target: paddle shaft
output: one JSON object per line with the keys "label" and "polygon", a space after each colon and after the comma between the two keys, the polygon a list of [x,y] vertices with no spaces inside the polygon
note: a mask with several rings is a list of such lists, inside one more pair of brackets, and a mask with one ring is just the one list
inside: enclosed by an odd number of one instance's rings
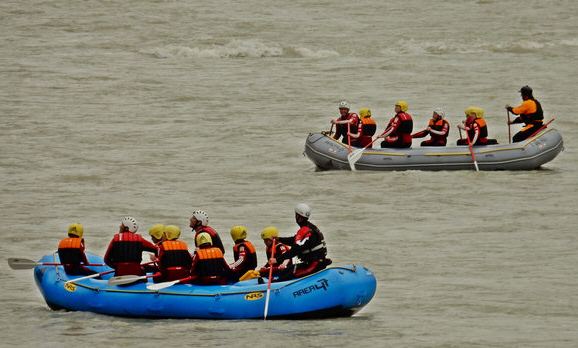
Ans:
{"label": "paddle shaft", "polygon": [[355,165],[356,162],[361,158],[363,151],[369,147],[378,139],[385,134],[385,130],[384,132],[374,139],[367,145],[363,148],[361,149],[357,149],[349,154],[348,155],[348,161],[350,165],[351,170],[354,171],[356,170]]}
{"label": "paddle shaft", "polygon": [[476,160],[473,148],[473,146],[470,139],[468,131],[466,129],[466,136],[468,143],[468,144],[473,160],[476,171],[479,171],[478,165]]}
{"label": "paddle shaft", "polygon": [[[103,272],[90,275],[83,277],[70,280],[66,281],[65,284],[73,282],[81,281],[82,280],[89,279],[97,277],[101,275],[112,273],[116,271],[115,269],[112,270]],[[156,262],[153,261],[149,262],[140,265],[145,265],[153,263],[155,263]]]}
{"label": "paddle shaft", "polygon": [[509,143],[513,142],[511,140],[511,129],[510,118],[510,114],[509,110],[506,110],[507,112],[508,129],[509,141]]}
{"label": "paddle shaft", "polygon": [[550,120],[550,121],[545,124],[529,137],[530,138],[534,137],[535,135],[545,128],[552,122],[555,120],[553,119]]}
{"label": "paddle shaft", "polygon": [[[269,298],[270,296],[270,291],[271,283],[272,279],[273,265],[270,265],[268,283],[266,296],[266,300],[264,312],[264,319],[265,321],[268,313]],[[272,245],[271,258],[274,258],[276,244],[275,246],[275,239],[272,240]]]}
{"label": "paddle shaft", "polygon": [[[64,265],[61,263],[37,262],[29,259],[17,258],[9,258],[8,261],[10,268],[15,269],[31,269],[37,266],[57,266]],[[87,266],[104,266],[104,264],[84,264]]]}
{"label": "paddle shaft", "polygon": [[129,284],[143,279],[150,278],[154,278],[162,275],[159,273],[156,274],[139,276],[134,275],[130,275],[113,277],[108,280],[108,285],[122,285]]}
{"label": "paddle shaft", "polygon": [[347,123],[347,127],[348,133],[347,132],[348,144],[348,148],[350,153],[352,152],[351,145],[350,128],[350,123]]}
{"label": "paddle shaft", "polygon": [[94,274],[83,277],[78,278],[66,281],[65,284],[66,284],[83,280],[94,278],[102,275],[111,273],[115,272],[114,268],[113,270],[108,271]]}
{"label": "paddle shaft", "polygon": [[195,279],[198,276],[191,276],[177,280],[166,282],[154,284],[151,284],[147,285],[147,289],[156,291],[170,287],[179,283]]}

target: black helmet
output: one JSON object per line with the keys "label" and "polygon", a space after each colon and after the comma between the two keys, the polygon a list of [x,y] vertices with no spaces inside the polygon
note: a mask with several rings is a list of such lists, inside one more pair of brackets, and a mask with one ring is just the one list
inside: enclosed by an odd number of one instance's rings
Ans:
{"label": "black helmet", "polygon": [[522,95],[529,96],[531,96],[533,91],[532,88],[527,85],[524,85],[519,91]]}

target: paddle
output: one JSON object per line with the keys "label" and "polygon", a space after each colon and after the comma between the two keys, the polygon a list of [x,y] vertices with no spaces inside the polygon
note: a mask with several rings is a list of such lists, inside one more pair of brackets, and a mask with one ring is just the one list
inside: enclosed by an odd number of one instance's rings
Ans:
{"label": "paddle", "polygon": [[510,117],[510,113],[508,109],[507,111],[507,115],[508,127],[509,143],[513,142],[511,140],[511,130]]}
{"label": "paddle", "polygon": [[[11,269],[17,270],[22,269],[31,269],[35,267],[40,265],[45,266],[53,266],[64,265],[60,263],[55,263],[37,262],[29,259],[19,258],[9,258],[8,263]],[[103,266],[103,264],[87,264],[87,266]]]}
{"label": "paddle", "polygon": [[196,278],[198,276],[191,276],[177,280],[166,282],[152,284],[148,284],[146,287],[147,289],[156,291],[164,289],[180,283],[188,281]]}
{"label": "paddle", "polygon": [[547,127],[550,123],[554,121],[554,119],[551,119],[550,121],[545,124],[529,137],[528,138],[528,139],[533,137],[542,130]]}
{"label": "paddle", "polygon": [[94,278],[102,275],[111,273],[115,272],[114,268],[113,270],[97,273],[83,277],[78,278],[69,280],[64,283],[66,284],[83,280]]}
{"label": "paddle", "polygon": [[348,140],[348,146],[350,154],[352,152],[351,145],[350,128],[350,123],[348,123],[347,126],[348,134],[347,132]]}
{"label": "paddle", "polygon": [[[272,279],[273,265],[270,265],[269,270],[269,274],[267,290],[266,295],[266,300],[264,312],[264,319],[265,321],[267,316],[268,310],[269,300],[270,294],[270,290]],[[272,247],[271,258],[274,258],[275,250],[275,239],[273,239],[272,242]]]}
{"label": "paddle", "polygon": [[348,161],[350,165],[351,170],[353,171],[357,170],[355,168],[355,163],[360,159],[362,155],[364,150],[371,146],[375,141],[385,134],[385,130],[384,132],[373,140],[367,145],[363,148],[361,149],[357,149],[354,151],[349,153],[348,156]]}
{"label": "paddle", "polygon": [[157,274],[140,276],[134,275],[129,275],[119,276],[113,277],[108,280],[108,285],[112,286],[117,285],[121,285],[130,284],[143,279],[157,277],[161,275],[160,273]]}
{"label": "paddle", "polygon": [[[115,269],[108,271],[94,274],[79,278],[69,280],[65,282],[65,284],[73,282],[75,282],[83,280],[97,277],[101,275],[112,273],[116,271]],[[156,262],[152,261],[150,262],[148,262],[140,265],[146,265],[151,264]]]}
{"label": "paddle", "polygon": [[477,163],[474,152],[472,144],[469,135],[469,133],[466,129],[466,136],[471,155],[472,155],[473,160],[476,171],[479,172],[478,164]]}

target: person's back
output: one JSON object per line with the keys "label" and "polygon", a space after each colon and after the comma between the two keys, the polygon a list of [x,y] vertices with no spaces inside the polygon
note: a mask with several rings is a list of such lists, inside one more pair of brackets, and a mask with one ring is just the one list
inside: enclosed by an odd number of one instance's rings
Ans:
{"label": "person's back", "polygon": [[191,269],[191,274],[194,278],[191,282],[198,285],[225,285],[230,275],[230,270],[228,265],[225,260],[222,252],[219,248],[212,246],[211,236],[207,233],[203,232],[198,234],[196,241],[200,248],[196,250]]}
{"label": "person's back", "polygon": [[85,248],[83,236],[83,226],[79,223],[74,223],[69,226],[68,231],[68,237],[61,240],[58,247],[58,252],[60,260],[65,270],[68,275],[90,275],[98,273],[84,266],[89,263],[85,253]]}
{"label": "person's back", "polygon": [[151,242],[147,241],[140,235],[136,233],[138,229],[138,224],[134,218],[130,217],[125,217],[119,228],[119,233],[114,236],[105,254],[104,260],[106,264],[115,269],[115,276],[128,275],[143,275],[144,272],[141,266],[142,256],[142,251],[148,251],[152,252],[157,256],[158,250]]}
{"label": "person's back", "polygon": [[257,256],[255,248],[251,242],[246,240],[247,236],[247,231],[245,227],[241,226],[234,226],[230,232],[232,238],[235,243],[233,250],[234,258],[235,261],[229,265],[234,278],[238,281],[248,270],[254,270],[257,266]]}
{"label": "person's back", "polygon": [[156,282],[163,281],[171,281],[185,278],[189,276],[192,264],[192,258],[188,250],[187,244],[183,241],[177,240],[180,236],[180,228],[174,225],[166,225],[163,230],[166,241],[165,239],[159,246],[159,266],[162,277],[154,279]]}

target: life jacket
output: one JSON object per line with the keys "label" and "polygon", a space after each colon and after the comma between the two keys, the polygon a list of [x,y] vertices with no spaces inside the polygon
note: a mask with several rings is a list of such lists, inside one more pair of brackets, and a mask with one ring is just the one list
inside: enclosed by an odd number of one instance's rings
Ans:
{"label": "life jacket", "polygon": [[525,124],[538,123],[542,123],[543,117],[543,111],[540,103],[535,99],[529,99],[534,102],[536,106],[536,110],[534,113],[526,114],[521,114],[520,116],[522,120]]}
{"label": "life jacket", "polygon": [[413,121],[410,114],[403,112],[399,112],[390,122],[386,130],[391,127],[395,125],[395,129],[388,136],[396,140],[391,141],[387,141],[390,143],[396,143],[405,144],[411,146],[412,142],[412,138],[411,133],[413,129]]}
{"label": "life jacket", "polygon": [[257,266],[257,255],[254,245],[249,241],[244,241],[237,244],[233,247],[234,257],[235,261],[239,259],[239,250],[241,246],[245,246],[246,252],[247,252],[243,267],[244,270],[254,270]]}
{"label": "life jacket", "polygon": [[[476,118],[473,122],[477,124],[480,130],[480,132],[475,144],[474,145],[478,144],[479,145],[487,144],[487,135],[488,137],[487,125],[484,119],[480,118]],[[475,136],[475,132],[474,128],[472,124],[468,124],[469,130],[468,129],[469,140],[473,140]]]}
{"label": "life jacket", "polygon": [[198,260],[197,268],[195,270],[196,275],[201,277],[222,276],[224,275],[224,262],[223,254],[219,248],[213,247],[198,249],[196,253]]}
{"label": "life jacket", "polygon": [[430,119],[428,126],[434,130],[438,131],[442,131],[444,127],[445,124],[447,124],[447,131],[445,135],[441,135],[435,134],[430,132],[430,135],[433,140],[437,142],[441,142],[446,143],[450,128],[449,123],[445,120],[441,118],[434,122],[434,120]]}
{"label": "life jacket", "polygon": [[61,263],[66,265],[79,264],[83,262],[84,246],[84,240],[81,238],[68,237],[61,240],[58,247],[58,252]]}
{"label": "life jacket", "polygon": [[194,239],[195,241],[195,246],[198,247],[197,243],[196,238],[198,234],[204,232],[208,233],[211,237],[213,246],[218,248],[221,249],[221,250],[224,255],[225,251],[225,250],[222,242],[219,235],[216,230],[209,226],[203,226],[199,231],[195,233]]}
{"label": "life jacket", "polygon": [[370,117],[366,117],[361,119],[362,136],[373,136],[376,132],[377,126],[375,120]]}
{"label": "life jacket", "polygon": [[187,244],[185,242],[177,240],[168,240],[161,243],[160,260],[159,260],[161,269],[182,268],[190,268],[192,261],[191,256],[188,250]]}
{"label": "life jacket", "polygon": [[115,269],[115,276],[128,275],[142,275],[143,271],[140,264],[142,260],[142,251],[151,251],[158,255],[158,249],[150,242],[142,238],[141,235],[129,232],[122,232],[115,235],[108,248],[104,258],[105,263]]}
{"label": "life jacket", "polygon": [[135,262],[140,264],[142,260],[143,244],[142,245],[143,239],[139,234],[128,232],[124,232],[118,234],[114,236],[112,243],[112,255],[108,255],[117,263],[124,262]]}
{"label": "life jacket", "polygon": [[310,262],[324,260],[327,254],[327,249],[323,234],[321,232],[315,225],[308,221],[299,229],[296,235],[294,243],[298,245],[302,245],[304,240],[309,236],[309,240],[305,242],[305,247],[298,256],[303,262]]}
{"label": "life jacket", "polygon": [[353,132],[358,128],[359,124],[359,116],[355,113],[348,113],[346,117],[345,118],[341,117],[338,119],[342,121],[345,120],[353,119],[353,122],[352,122],[348,124],[336,124],[336,135],[335,139],[338,140],[340,135],[342,136],[343,142],[347,143],[348,139],[347,133],[348,131],[348,125],[351,132]]}
{"label": "life jacket", "polygon": [[[276,241],[275,246],[275,256],[278,256],[288,251],[291,248],[287,245]],[[269,260],[272,256],[272,243],[271,246],[266,247],[266,251],[267,259]],[[278,267],[280,263],[278,263],[271,265],[274,267]],[[291,259],[287,265],[288,266],[292,264],[292,260]]]}

